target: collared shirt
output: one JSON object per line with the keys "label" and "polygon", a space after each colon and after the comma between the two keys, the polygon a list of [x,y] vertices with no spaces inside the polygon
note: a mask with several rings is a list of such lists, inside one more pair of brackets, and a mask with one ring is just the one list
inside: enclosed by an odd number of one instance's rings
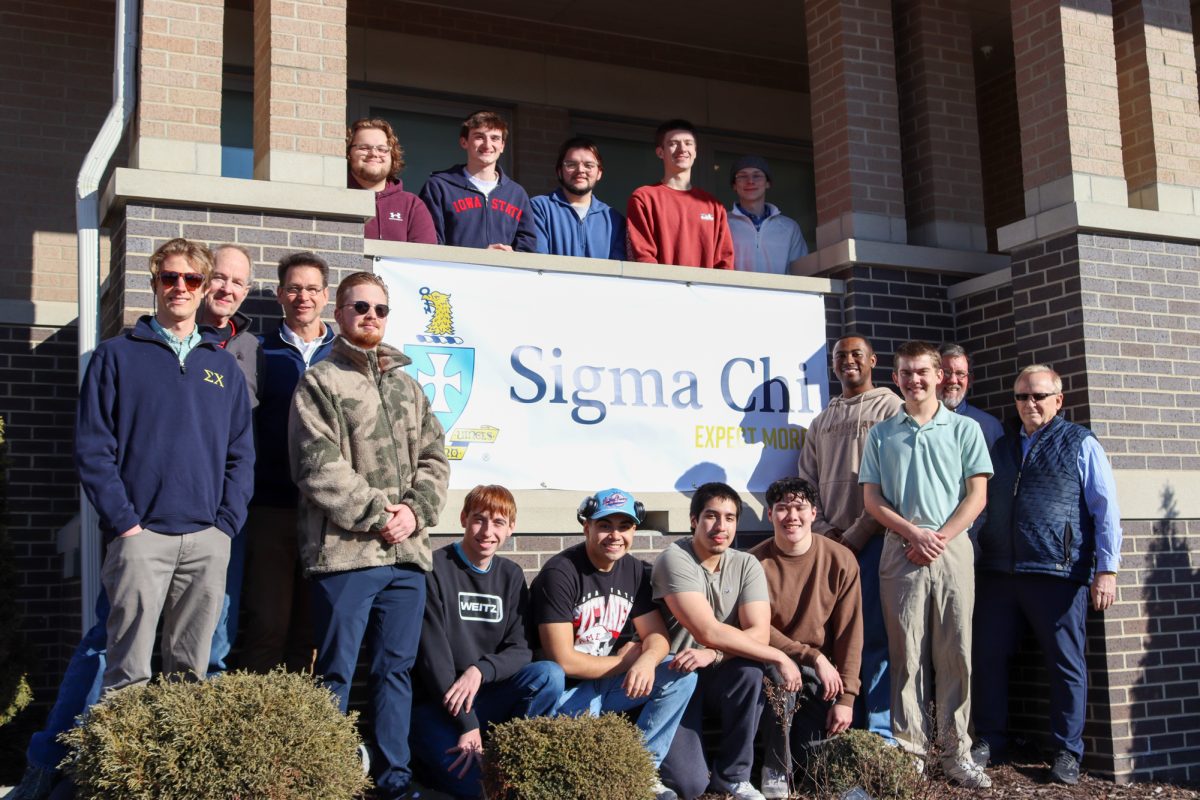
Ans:
{"label": "collared shirt", "polygon": [[181,339],[163,327],[155,317],[150,316],[150,325],[153,331],[168,344],[178,358],[180,365],[183,365],[188,354],[199,344],[202,338],[197,324],[188,336]]}
{"label": "collared shirt", "polygon": [[306,371],[311,365],[311,359],[324,342],[325,336],[325,328],[323,322],[321,333],[310,342],[305,342],[285,324],[280,325],[281,334],[284,340],[298,349],[304,361]]}
{"label": "collared shirt", "polygon": [[978,422],[983,432],[986,443],[989,450],[1003,433],[1003,425],[996,417],[972,405],[965,399],[960,402],[957,408],[952,409],[957,413],[972,419]]}
{"label": "collared shirt", "polygon": [[966,494],[966,477],[993,474],[992,464],[980,426],[967,418],[953,413],[939,403],[938,409],[928,423],[921,425],[902,407],[896,415],[875,425],[869,432],[859,473],[859,484],[878,484],[885,499],[905,519],[920,527],[937,530],[950,518]]}
{"label": "collared shirt", "polygon": [[[1110,464],[1098,440],[1093,436],[1087,436],[1082,441],[1077,461],[1077,466],[1084,494],[1085,503],[1092,516],[1095,528],[1096,550],[1096,568],[1098,572],[1116,572],[1119,566],[1122,534],[1115,481]],[[1041,427],[1029,436],[1022,427],[1020,431],[1023,460],[1042,432]]]}

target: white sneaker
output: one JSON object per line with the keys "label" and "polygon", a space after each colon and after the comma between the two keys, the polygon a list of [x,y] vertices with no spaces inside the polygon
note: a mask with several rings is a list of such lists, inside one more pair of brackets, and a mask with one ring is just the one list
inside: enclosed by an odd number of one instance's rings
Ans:
{"label": "white sneaker", "polygon": [[790,796],[788,786],[787,773],[765,766],[760,770],[762,796],[768,800],[787,800]]}
{"label": "white sneaker", "polygon": [[[738,800],[766,800],[765,796],[758,789],[754,787],[750,781],[742,781],[729,787],[727,793],[731,795]],[[784,793],[783,797],[788,796]]]}
{"label": "white sneaker", "polygon": [[961,786],[971,789],[988,788],[992,787],[992,781],[985,771],[971,760],[963,760],[955,762],[947,762],[943,764],[943,770],[947,778],[951,779]]}
{"label": "white sneaker", "polygon": [[675,791],[664,785],[661,780],[658,780],[651,789],[654,794],[655,800],[678,800],[678,796]]}

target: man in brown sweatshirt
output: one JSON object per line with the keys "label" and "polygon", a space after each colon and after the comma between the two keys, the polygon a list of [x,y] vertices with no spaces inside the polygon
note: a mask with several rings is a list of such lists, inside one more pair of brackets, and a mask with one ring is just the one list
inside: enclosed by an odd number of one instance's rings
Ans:
{"label": "man in brown sweatshirt", "polygon": [[882,526],[864,510],[862,489],[858,484],[859,465],[870,427],[897,414],[903,402],[890,388],[873,386],[871,372],[878,360],[868,339],[850,333],[835,344],[832,360],[833,371],[841,383],[842,395],[832,398],[826,408],[816,417],[807,432],[798,467],[798,476],[818,488],[819,496],[812,530],[842,543],[857,554],[861,581],[863,624],[862,671],[863,688],[855,705],[855,727],[863,728],[892,741],[888,645],[879,592],[879,563],[884,539]]}
{"label": "man in brown sweatshirt", "polygon": [[858,564],[849,549],[827,538],[813,535],[812,527],[819,505],[816,489],[804,479],[790,477],[775,481],[766,492],[766,504],[774,530],[773,537],[749,551],[763,566],[771,607],[771,646],[787,653],[800,665],[804,683],[799,693],[785,695],[785,704],[796,706],[790,727],[784,730],[774,703],[767,701],[760,727],[765,748],[761,787],[765,798],[788,798],[789,755],[802,763],[809,743],[844,732],[851,724],[855,699],[860,689],[859,673],[863,636]]}

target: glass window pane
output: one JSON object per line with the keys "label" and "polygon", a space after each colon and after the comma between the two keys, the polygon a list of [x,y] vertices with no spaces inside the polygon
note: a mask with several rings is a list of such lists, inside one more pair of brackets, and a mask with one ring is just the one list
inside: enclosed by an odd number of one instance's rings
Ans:
{"label": "glass window pane", "polygon": [[221,176],[249,179],[253,177],[253,97],[251,92],[228,89],[222,91],[221,142]]}

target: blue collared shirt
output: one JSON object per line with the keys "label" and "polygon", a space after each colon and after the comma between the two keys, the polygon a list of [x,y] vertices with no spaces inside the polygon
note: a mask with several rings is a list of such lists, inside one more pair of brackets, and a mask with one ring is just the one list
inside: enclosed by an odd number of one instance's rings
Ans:
{"label": "blue collared shirt", "polygon": [[202,340],[198,324],[194,327],[192,332],[186,337],[181,339],[163,327],[155,317],[150,316],[150,325],[155,334],[165,341],[177,355],[180,365],[184,364],[187,356]]}
{"label": "blue collared shirt", "polygon": [[994,443],[1003,435],[1003,425],[996,417],[971,405],[965,398],[953,411],[974,420],[981,426],[989,452]]}
{"label": "blue collared shirt", "polygon": [[[1087,507],[1092,516],[1095,528],[1096,550],[1096,568],[1098,572],[1116,572],[1119,566],[1122,534],[1115,482],[1111,467],[1101,445],[1093,435],[1082,439],[1077,465]],[[1023,460],[1027,455],[1043,429],[1036,430],[1029,436],[1022,426],[1020,430]]]}

